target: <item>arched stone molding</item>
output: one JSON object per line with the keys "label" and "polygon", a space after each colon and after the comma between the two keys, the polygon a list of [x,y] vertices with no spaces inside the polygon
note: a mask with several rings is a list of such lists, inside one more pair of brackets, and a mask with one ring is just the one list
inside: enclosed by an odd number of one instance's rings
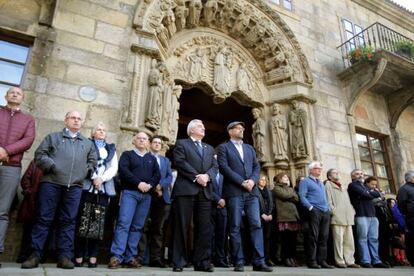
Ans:
{"label": "arched stone molding", "polygon": [[138,6],[134,20],[134,28],[154,33],[158,42],[160,50],[163,54],[168,51],[170,39],[182,30],[200,27],[207,27],[226,34],[238,41],[245,48],[250,52],[262,69],[266,85],[290,82],[297,82],[311,85],[313,81],[307,61],[293,33],[276,12],[269,7],[265,1],[257,0],[242,0],[238,1],[224,0],[151,0],[143,0]]}
{"label": "arched stone molding", "polygon": [[406,87],[401,89],[395,93],[388,97],[387,101],[390,115],[390,128],[395,129],[397,125],[398,121],[398,120],[403,112],[406,108],[412,105],[414,105],[414,86],[409,86],[411,87]]}

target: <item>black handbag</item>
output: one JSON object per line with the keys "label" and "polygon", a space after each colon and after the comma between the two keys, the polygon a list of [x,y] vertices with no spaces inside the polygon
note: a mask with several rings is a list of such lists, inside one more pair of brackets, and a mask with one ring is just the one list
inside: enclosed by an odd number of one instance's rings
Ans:
{"label": "black handbag", "polygon": [[105,217],[106,211],[106,207],[99,204],[99,195],[97,195],[97,203],[89,202],[85,202],[81,211],[79,223],[78,231],[77,235],[80,237],[93,239],[102,240],[104,235]]}

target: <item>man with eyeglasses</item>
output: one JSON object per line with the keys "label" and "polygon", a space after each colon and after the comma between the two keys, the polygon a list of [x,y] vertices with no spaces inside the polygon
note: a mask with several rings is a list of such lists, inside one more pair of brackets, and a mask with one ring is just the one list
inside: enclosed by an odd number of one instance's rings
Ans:
{"label": "man with eyeglasses", "polygon": [[348,191],[351,202],[356,212],[355,216],[356,236],[359,260],[361,266],[365,268],[370,268],[374,267],[379,268],[388,268],[388,266],[381,261],[378,251],[378,233],[379,223],[377,217],[376,219],[375,207],[373,199],[382,197],[381,196],[380,192],[376,189],[364,184],[365,176],[363,171],[359,169],[354,169],[351,173],[352,182],[348,187]]}
{"label": "man with eyeglasses", "polygon": [[0,106],[0,254],[2,254],[4,247],[4,242],[8,224],[8,216],[9,210],[16,193],[20,181],[21,169],[21,162],[24,152],[30,148],[35,138],[35,123],[33,117],[22,112],[20,107],[24,99],[24,93],[19,87],[11,87],[7,92],[5,96],[7,106]]}
{"label": "man with eyeglasses", "polygon": [[57,212],[58,228],[56,241],[58,257],[58,267],[65,269],[73,269],[74,265],[72,261],[73,256],[75,224],[82,191],[82,182],[93,173],[97,160],[95,148],[92,142],[81,134],[82,120],[80,112],[76,111],[71,111],[65,114],[64,122],[66,127],[62,131],[49,134],[44,139],[36,150],[35,155],[35,160],[36,164],[43,172],[38,194],[38,214],[37,219],[32,231],[32,246],[33,252],[26,261],[22,263],[22,268],[28,269],[37,267],[42,256],[45,242],[51,225]]}

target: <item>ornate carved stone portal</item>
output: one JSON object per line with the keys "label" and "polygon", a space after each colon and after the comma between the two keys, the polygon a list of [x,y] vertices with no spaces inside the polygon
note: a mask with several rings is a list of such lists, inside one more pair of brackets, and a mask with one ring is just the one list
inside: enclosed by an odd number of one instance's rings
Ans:
{"label": "ornate carved stone portal", "polygon": [[264,0],[142,0],[138,5],[133,24],[136,30],[136,39],[132,44],[133,62],[131,90],[129,104],[124,116],[122,129],[128,131],[142,130],[163,136],[169,145],[175,143],[178,129],[179,99],[183,87],[187,88],[196,87],[201,88],[213,97],[214,102],[220,104],[230,96],[243,105],[251,107],[255,121],[252,127],[254,143],[258,156],[271,178],[278,170],[301,169],[305,161],[310,159],[315,153],[310,144],[310,135],[307,129],[311,122],[304,109],[292,102],[293,108],[289,111],[289,105],[295,97],[308,97],[299,94],[304,90],[311,87],[312,79],[306,59],[292,32],[275,11],[270,8]]}

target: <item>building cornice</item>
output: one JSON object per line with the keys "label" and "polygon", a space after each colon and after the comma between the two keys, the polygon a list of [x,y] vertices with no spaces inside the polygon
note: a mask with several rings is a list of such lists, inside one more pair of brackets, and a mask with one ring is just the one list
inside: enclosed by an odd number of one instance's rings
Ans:
{"label": "building cornice", "polygon": [[374,12],[396,24],[404,28],[413,33],[414,33],[414,13],[395,3],[389,0],[351,0],[354,2]]}

